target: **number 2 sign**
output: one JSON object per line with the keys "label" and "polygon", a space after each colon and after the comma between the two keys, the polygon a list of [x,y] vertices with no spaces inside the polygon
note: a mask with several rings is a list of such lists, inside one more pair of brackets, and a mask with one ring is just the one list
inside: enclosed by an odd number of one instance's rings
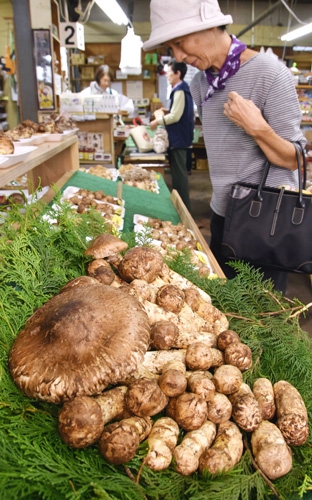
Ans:
{"label": "number 2 sign", "polygon": [[60,22],[60,36],[61,46],[68,48],[73,48],[71,49],[77,48],[81,50],[85,50],[84,33],[84,27],[81,23],[67,22]]}

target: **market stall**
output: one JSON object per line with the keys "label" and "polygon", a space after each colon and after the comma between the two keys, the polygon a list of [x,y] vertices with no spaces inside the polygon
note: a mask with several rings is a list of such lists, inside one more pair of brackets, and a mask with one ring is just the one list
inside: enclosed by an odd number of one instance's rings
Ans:
{"label": "market stall", "polygon": [[[58,417],[63,404],[43,401],[34,396],[27,397],[15,386],[8,369],[8,361],[12,344],[32,314],[49,300],[60,300],[58,292],[68,281],[85,275],[90,258],[85,252],[90,244],[90,236],[94,238],[103,232],[103,223],[97,215],[90,212],[75,214],[70,205],[60,203],[60,195],[56,195],[51,205],[44,208],[44,218],[27,206],[25,214],[11,213],[3,229],[6,238],[0,238],[0,249],[4,265],[0,271],[2,304],[6,305],[0,311],[2,373],[0,418],[1,426],[3,476],[0,485],[0,490],[6,499],[24,498],[28,496],[51,498],[100,498],[106,495],[117,499],[127,497],[136,499],[157,498],[195,499],[200,497],[215,500],[223,498],[225,490],[230,498],[242,495],[264,499],[273,494],[281,497],[299,499],[309,489],[311,472],[311,455],[310,440],[299,446],[291,446],[292,468],[280,478],[271,480],[262,471],[253,457],[249,431],[244,431],[240,438],[243,455],[240,461],[227,472],[220,474],[193,473],[187,476],[175,470],[174,462],[162,471],[151,469],[145,462],[149,445],[143,440],[134,457],[123,464],[112,465],[107,458],[102,457],[97,442],[84,449],[76,449],[61,441],[58,428]],[[252,352],[252,364],[243,374],[243,380],[251,387],[257,379],[265,377],[274,384],[285,379],[297,389],[304,399],[309,417],[311,413],[310,401],[312,360],[310,339],[300,330],[297,317],[304,309],[304,305],[284,299],[267,283],[263,284],[258,274],[243,264],[236,264],[239,274],[235,280],[209,279],[200,275],[187,259],[180,256],[169,263],[172,270],[187,278],[212,298],[212,303],[229,323],[229,327]],[[137,213],[152,217],[158,216],[177,224],[183,218],[185,225],[192,222],[177,197],[171,196],[161,176],[158,180],[160,189],[159,195],[124,185],[121,196],[125,201],[125,239],[129,245],[133,244],[133,215]],[[67,172],[58,186],[63,194],[70,186],[92,190],[102,190],[113,196],[118,195],[118,182],[109,181],[81,172]],[[113,308],[118,332],[118,318],[125,314],[119,301]],[[105,301],[103,296],[100,309],[106,312]],[[28,221],[20,226],[12,226],[14,222]],[[14,243],[8,247],[7,240],[13,238]],[[53,367],[55,363],[46,362],[47,368]],[[285,447],[288,463],[289,468],[289,451]],[[90,302],[88,308],[93,310],[94,304]]]}

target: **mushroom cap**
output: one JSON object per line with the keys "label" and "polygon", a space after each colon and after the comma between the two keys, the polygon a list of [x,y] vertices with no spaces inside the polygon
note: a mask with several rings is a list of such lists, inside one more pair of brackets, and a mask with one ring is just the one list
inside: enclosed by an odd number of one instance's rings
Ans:
{"label": "mushroom cap", "polygon": [[75,448],[84,448],[99,440],[104,428],[104,419],[101,408],[96,399],[88,396],[79,396],[70,401],[65,403],[60,411],[59,416],[58,427],[59,433],[63,441],[68,445]]}
{"label": "mushroom cap", "polygon": [[109,285],[114,281],[115,274],[110,265],[106,260],[102,259],[96,259],[88,264],[87,271],[88,275],[95,279],[104,284]]}
{"label": "mushroom cap", "polygon": [[72,288],[85,286],[89,286],[93,284],[98,284],[98,280],[92,277],[88,276],[80,276],[78,277],[73,279],[69,281],[60,289],[59,293],[64,293],[62,292],[67,291]]}
{"label": "mushroom cap", "polygon": [[140,443],[139,434],[134,424],[131,425],[130,423],[121,421],[110,424],[105,427],[99,442],[99,446],[100,452],[108,462],[118,465],[128,462],[130,460],[135,456]]}
{"label": "mushroom cap", "polygon": [[104,233],[95,238],[89,247],[85,250],[85,255],[90,256],[96,259],[103,258],[116,254],[125,250],[128,248],[128,244],[120,239],[109,233]]}
{"label": "mushroom cap", "polygon": [[134,247],[127,251],[124,256],[123,259],[119,265],[118,270],[120,277],[129,283],[135,279],[142,279],[149,283],[151,283],[161,272],[163,265],[163,259],[159,251],[148,247]]}
{"label": "mushroom cap", "polygon": [[166,285],[161,286],[158,291],[156,297],[156,303],[166,311],[168,311],[176,313],[180,312],[183,306],[184,302],[185,294],[181,289],[174,285],[168,284],[164,284]]}
{"label": "mushroom cap", "polygon": [[75,287],[53,297],[33,314],[15,340],[9,356],[9,365],[12,378],[21,391],[30,397],[56,403],[72,399],[76,396],[99,394],[110,384],[115,384],[137,369],[143,359],[149,343],[150,329],[147,315],[136,298],[121,290],[100,283]]}

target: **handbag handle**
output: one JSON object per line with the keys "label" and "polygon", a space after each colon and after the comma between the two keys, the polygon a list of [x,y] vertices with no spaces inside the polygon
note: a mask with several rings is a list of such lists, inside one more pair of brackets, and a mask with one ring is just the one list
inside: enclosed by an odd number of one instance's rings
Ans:
{"label": "handbag handle", "polygon": [[[295,148],[296,156],[297,160],[298,178],[299,182],[298,205],[299,207],[304,208],[305,204],[303,198],[303,189],[305,189],[306,181],[306,159],[303,147],[302,147],[301,143],[297,141],[293,143]],[[264,167],[262,175],[260,182],[258,186],[256,198],[260,201],[263,201],[262,190],[265,185],[269,171],[271,165],[269,161],[267,161]],[[303,176],[301,172],[300,159],[299,148],[302,155],[303,161]]]}

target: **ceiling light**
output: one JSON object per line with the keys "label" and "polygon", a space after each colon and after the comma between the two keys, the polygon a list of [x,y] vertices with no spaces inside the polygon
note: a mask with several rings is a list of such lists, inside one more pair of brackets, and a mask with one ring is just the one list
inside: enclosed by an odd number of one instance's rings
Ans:
{"label": "ceiling light", "polygon": [[284,41],[290,41],[308,34],[312,32],[312,22],[309,23],[304,25],[299,28],[296,29],[289,32],[284,35],[281,36],[281,40]]}
{"label": "ceiling light", "polygon": [[312,46],[293,46],[292,49],[294,51],[301,51],[312,52]]}
{"label": "ceiling light", "polygon": [[119,5],[116,0],[95,0],[95,2],[111,20],[114,23],[120,25],[127,25],[131,23]]}

